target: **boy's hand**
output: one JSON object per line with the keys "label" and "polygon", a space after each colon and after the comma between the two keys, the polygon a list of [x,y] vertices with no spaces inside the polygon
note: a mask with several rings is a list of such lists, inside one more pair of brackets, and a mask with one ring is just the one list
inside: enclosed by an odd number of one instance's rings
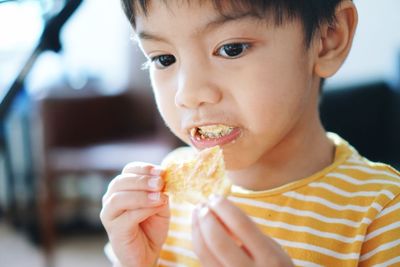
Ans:
{"label": "boy's hand", "polygon": [[227,199],[221,198],[213,198],[209,204],[196,209],[193,214],[193,220],[192,237],[194,250],[203,266],[212,267],[235,267],[244,266],[248,267],[267,266],[274,267],[281,266],[290,267],[294,266],[290,258],[276,242],[262,233],[254,223],[238,208],[232,204]]}
{"label": "boy's hand", "polygon": [[110,184],[106,193],[103,198],[103,208],[100,214],[101,220],[107,232],[112,247],[115,254],[119,261],[119,265],[126,267],[131,266],[153,266],[157,259],[163,243],[165,242],[167,234],[170,214],[167,196],[161,192],[164,184],[161,176],[162,172],[161,168],[150,164],[133,162],[129,164],[123,169],[122,174],[116,177]]}

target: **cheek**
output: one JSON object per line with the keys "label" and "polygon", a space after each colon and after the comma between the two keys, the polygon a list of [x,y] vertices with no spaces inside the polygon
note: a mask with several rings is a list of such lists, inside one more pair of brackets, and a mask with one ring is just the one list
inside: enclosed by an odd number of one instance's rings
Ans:
{"label": "cheek", "polygon": [[182,135],[179,132],[181,127],[180,126],[181,121],[180,116],[178,112],[178,109],[175,104],[175,90],[171,87],[162,79],[151,74],[151,81],[154,95],[158,110],[162,118],[167,126],[173,133],[179,137]]}
{"label": "cheek", "polygon": [[165,121],[167,121],[170,116],[171,118],[172,114],[171,105],[174,103],[173,98],[171,101],[171,97],[169,92],[172,92],[172,88],[168,88],[167,85],[168,83],[162,75],[158,74],[153,70],[151,68],[150,73],[150,78],[152,87],[158,110]]}
{"label": "cheek", "polygon": [[158,110],[160,113],[165,122],[169,125],[173,122],[175,117],[176,117],[175,110],[176,109],[174,105],[173,96],[171,99],[171,95],[165,90],[159,89],[159,87],[155,87],[153,84],[153,90]]}
{"label": "cheek", "polygon": [[[246,90],[239,93],[236,97],[243,115],[248,123],[248,127],[255,132],[273,131],[286,128],[302,113],[306,106],[304,101],[307,97],[307,86],[306,75],[297,70],[293,65],[285,68],[278,63],[272,65],[275,67],[260,67],[246,73],[248,82],[241,87],[245,86]],[[291,77],[287,77],[285,73],[291,73]]]}

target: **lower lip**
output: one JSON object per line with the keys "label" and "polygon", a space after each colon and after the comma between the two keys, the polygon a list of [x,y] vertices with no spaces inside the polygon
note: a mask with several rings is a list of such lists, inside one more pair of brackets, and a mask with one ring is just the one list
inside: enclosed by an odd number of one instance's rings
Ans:
{"label": "lower lip", "polygon": [[199,149],[209,148],[210,147],[217,146],[217,145],[221,146],[225,145],[234,141],[240,136],[241,132],[239,128],[234,128],[230,134],[218,138],[208,139],[199,139],[199,140],[194,137],[191,137],[191,141],[194,146]]}

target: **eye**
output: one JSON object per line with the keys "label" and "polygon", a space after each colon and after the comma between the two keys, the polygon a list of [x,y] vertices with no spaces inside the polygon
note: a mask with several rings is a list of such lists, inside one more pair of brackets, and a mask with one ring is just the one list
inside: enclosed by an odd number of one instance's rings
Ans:
{"label": "eye", "polygon": [[226,58],[232,59],[237,58],[243,55],[244,52],[246,52],[246,50],[250,48],[250,44],[246,43],[229,43],[231,44],[226,44],[219,47],[215,54],[223,57]]}
{"label": "eye", "polygon": [[155,64],[157,69],[163,69],[175,63],[176,62],[176,58],[172,55],[161,55],[153,57],[149,60],[151,60],[151,62]]}

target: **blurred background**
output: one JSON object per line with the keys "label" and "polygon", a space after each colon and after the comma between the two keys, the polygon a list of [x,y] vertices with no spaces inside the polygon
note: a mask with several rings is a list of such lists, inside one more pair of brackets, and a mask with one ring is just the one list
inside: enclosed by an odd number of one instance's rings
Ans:
{"label": "blurred background", "polygon": [[[101,200],[109,182],[127,162],[137,160],[159,163],[166,154],[180,143],[164,126],[155,108],[147,74],[140,67],[145,60],[131,39],[132,32],[123,14],[118,0],[22,0],[18,1],[0,0],[0,140],[0,266],[32,267],[63,266],[110,266],[102,251],[107,239],[99,219]],[[343,67],[335,77],[327,81],[321,101],[321,117],[326,128],[338,133],[351,142],[362,154],[374,160],[387,162],[400,169],[400,31],[399,0],[355,0],[360,18],[352,52]],[[60,12],[64,12],[65,22],[57,39],[57,25],[64,20],[53,20]]]}

